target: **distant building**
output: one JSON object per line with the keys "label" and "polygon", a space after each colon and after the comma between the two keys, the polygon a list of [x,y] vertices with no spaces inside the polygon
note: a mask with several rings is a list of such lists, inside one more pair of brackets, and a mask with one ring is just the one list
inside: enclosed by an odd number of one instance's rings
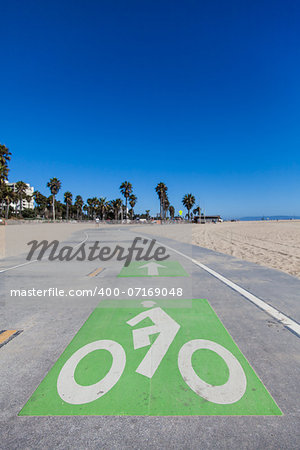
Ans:
{"label": "distant building", "polygon": [[[23,198],[22,203],[22,209],[34,209],[34,200],[33,195],[34,191],[34,187],[31,187],[29,183],[24,183],[27,185],[26,194],[24,195],[32,197],[31,198],[28,202],[26,198]],[[13,203],[12,202],[10,206],[13,210],[17,210],[16,209],[20,210],[20,200],[16,201],[18,202]],[[6,185],[11,188],[15,193],[16,191],[16,183],[11,183],[6,181]]]}

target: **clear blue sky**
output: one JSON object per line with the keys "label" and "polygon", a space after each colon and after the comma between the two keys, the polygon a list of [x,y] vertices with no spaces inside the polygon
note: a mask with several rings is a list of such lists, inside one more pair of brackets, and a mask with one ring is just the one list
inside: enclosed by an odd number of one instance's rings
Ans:
{"label": "clear blue sky", "polygon": [[170,202],[179,211],[183,194],[192,192],[208,214],[218,213],[226,217],[251,215],[300,214],[300,5],[299,1],[193,1],[47,0],[0,0],[1,31],[0,51],[1,63],[0,142],[8,146],[12,153],[10,181],[24,180],[45,194],[50,195],[45,183],[53,176],[62,180],[60,199],[66,190],[84,197],[105,196],[109,199],[119,197],[119,186],[124,179],[131,181],[138,199],[136,210],[142,212],[149,207],[153,215],[160,210],[154,187],[160,180],[168,184]]}

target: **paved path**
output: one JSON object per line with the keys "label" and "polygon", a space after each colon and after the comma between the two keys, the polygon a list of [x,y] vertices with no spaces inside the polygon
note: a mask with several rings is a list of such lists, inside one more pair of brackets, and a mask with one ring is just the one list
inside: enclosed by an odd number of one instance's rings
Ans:
{"label": "paved path", "polygon": [[[134,448],[292,448],[299,448],[299,372],[300,339],[296,332],[300,319],[300,281],[294,277],[204,249],[170,240],[159,238],[170,254],[170,259],[160,263],[168,267],[157,269],[160,275],[169,270],[168,276],[150,277],[136,277],[137,273],[145,274],[148,268],[131,267],[133,276],[118,277],[124,265],[122,261],[106,261],[62,262],[43,260],[24,265],[24,255],[0,262],[1,292],[1,330],[15,330],[17,335],[0,348],[1,405],[0,410],[0,448]],[[64,368],[77,350],[92,342],[104,339],[119,343],[117,361],[125,350],[125,366],[117,365],[114,372],[120,375],[111,388],[104,387],[90,393],[100,397],[87,403],[76,404],[81,394]],[[98,240],[113,247],[117,244],[129,247],[135,236],[129,227],[113,228],[100,228],[72,235],[68,244],[73,246]],[[10,289],[42,289],[96,289],[97,296],[10,297]],[[91,353],[86,353],[78,363],[77,384],[86,386],[96,384],[101,371]],[[198,339],[216,343],[229,352],[220,356],[218,347],[193,354],[190,366],[186,355],[189,349],[183,345]],[[149,335],[149,343],[134,341],[132,331],[151,326],[158,323],[157,342],[161,342],[154,351],[155,339]],[[290,320],[287,324],[266,312],[237,290],[235,285],[243,289]],[[217,387],[225,384],[224,373],[230,378],[237,374],[232,387],[224,390],[222,400]],[[199,266],[198,262],[235,284],[233,288]],[[155,309],[156,316],[138,324],[133,324],[140,313],[148,314]],[[193,386],[188,370],[194,365],[198,387]],[[150,288],[158,288],[161,295],[149,297]],[[206,391],[201,380],[214,387]],[[83,373],[90,366],[95,367],[89,375]],[[228,367],[238,361],[231,373]],[[61,385],[57,385],[58,376],[61,372]],[[82,389],[82,395],[86,400],[87,390]],[[147,367],[148,349],[152,349]],[[164,340],[162,330],[165,325],[166,332]],[[136,297],[134,288],[141,289]]]}

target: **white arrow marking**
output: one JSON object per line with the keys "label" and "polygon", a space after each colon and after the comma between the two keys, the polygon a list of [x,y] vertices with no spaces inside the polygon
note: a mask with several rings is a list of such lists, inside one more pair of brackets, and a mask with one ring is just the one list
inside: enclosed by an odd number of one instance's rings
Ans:
{"label": "white arrow marking", "polygon": [[151,262],[139,267],[138,269],[147,268],[148,270],[148,275],[151,276],[157,276],[159,275],[158,268],[166,268],[166,266],[161,265],[155,262]]}

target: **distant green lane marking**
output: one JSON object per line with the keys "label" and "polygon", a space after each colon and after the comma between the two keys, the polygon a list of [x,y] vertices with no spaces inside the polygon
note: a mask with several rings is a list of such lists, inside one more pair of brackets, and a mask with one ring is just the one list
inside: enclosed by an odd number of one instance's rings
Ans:
{"label": "distant green lane marking", "polygon": [[[173,300],[158,300],[152,308],[146,308],[141,305],[141,301],[105,301],[100,303],[74,338],[21,411],[19,415],[141,415],[160,416],[195,415],[282,415],[280,410],[228,333],[206,300],[193,300],[177,303]],[[216,386],[226,390],[221,394],[209,391],[207,395],[211,397],[215,395],[218,402],[225,400],[225,405],[208,400],[203,396],[203,392],[191,389],[193,379],[182,375],[185,371],[191,372],[191,366],[195,374],[194,379],[212,386],[212,391],[216,391]],[[191,352],[191,347],[205,343],[218,349],[235,363],[235,369],[230,369],[224,358],[215,351],[207,348]],[[227,389],[225,384],[231,380],[230,370],[245,374],[245,389],[239,395],[238,386],[243,386],[243,375],[234,379],[232,389]],[[68,378],[68,368],[79,354],[79,359],[74,368],[74,377]],[[92,349],[94,345],[110,347],[110,351]],[[162,359],[155,369],[155,352]],[[161,331],[157,332],[155,326],[161,318]],[[164,332],[164,338],[161,342],[161,346],[155,347]],[[145,364],[150,347],[150,364]],[[79,393],[72,390],[72,386],[77,383]],[[94,395],[99,396],[94,400],[87,400]],[[133,340],[133,330],[138,330]],[[167,346],[163,349],[165,341],[169,341]],[[115,385],[110,387],[111,379]],[[234,401],[236,395],[241,398]],[[83,354],[87,348],[91,350]]]}
{"label": "distant green lane marking", "polygon": [[123,267],[118,277],[185,277],[189,275],[181,265],[179,262],[166,260],[159,262],[154,261],[144,262],[146,261],[138,262],[135,261],[130,263],[128,267]]}

